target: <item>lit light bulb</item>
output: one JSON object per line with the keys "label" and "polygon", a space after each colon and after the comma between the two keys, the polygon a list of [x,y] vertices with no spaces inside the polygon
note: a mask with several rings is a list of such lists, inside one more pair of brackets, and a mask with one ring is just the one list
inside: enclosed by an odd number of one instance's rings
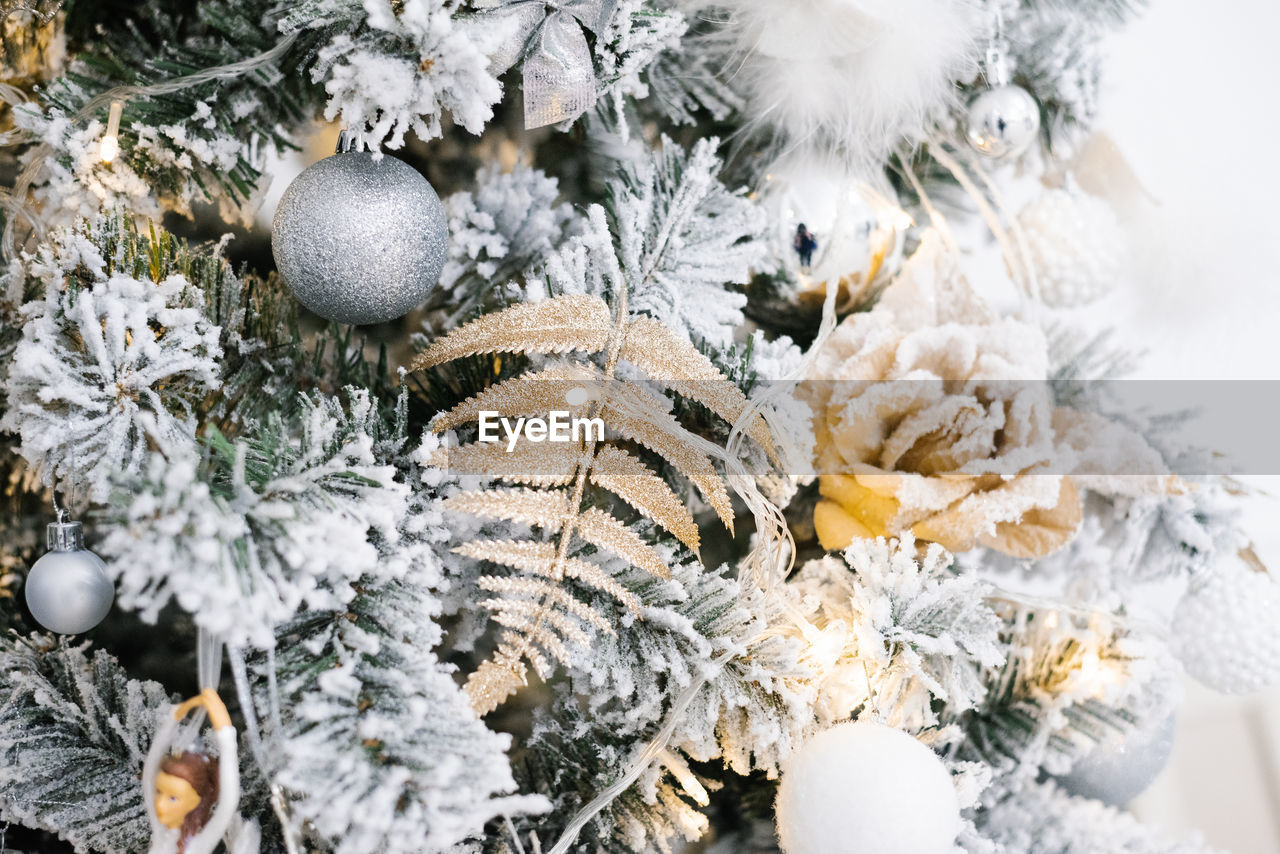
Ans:
{"label": "lit light bulb", "polygon": [[1086,685],[1091,685],[1095,686],[1099,684],[1102,668],[1101,658],[1097,650],[1091,649],[1083,655],[1080,663],[1079,674],[1080,681]]}
{"label": "lit light bulb", "polygon": [[111,163],[119,152],[119,144],[118,135],[123,107],[123,101],[113,101],[111,104],[106,131],[100,142],[100,157],[103,163]]}
{"label": "lit light bulb", "polygon": [[119,150],[118,141],[117,137],[113,136],[106,136],[101,140],[100,147],[100,154],[101,160],[105,163],[111,163],[117,155]]}

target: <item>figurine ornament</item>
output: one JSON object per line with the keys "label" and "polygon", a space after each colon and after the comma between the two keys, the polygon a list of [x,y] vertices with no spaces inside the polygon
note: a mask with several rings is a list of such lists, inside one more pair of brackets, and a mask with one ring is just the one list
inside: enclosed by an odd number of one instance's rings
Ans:
{"label": "figurine ornament", "polygon": [[[238,768],[236,733],[224,704],[213,688],[205,688],[200,694],[175,707],[158,729],[144,766],[143,778],[144,794],[152,827],[150,854],[212,854],[231,826],[237,811],[240,791]],[[195,751],[172,752],[179,726],[189,713],[198,708],[206,709],[219,751],[216,759]]]}

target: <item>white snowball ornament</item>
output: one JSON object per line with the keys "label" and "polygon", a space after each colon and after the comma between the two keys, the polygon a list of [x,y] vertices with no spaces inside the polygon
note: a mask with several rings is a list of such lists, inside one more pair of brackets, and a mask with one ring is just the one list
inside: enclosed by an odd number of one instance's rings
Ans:
{"label": "white snowball ornament", "polygon": [[1084,305],[1112,292],[1123,275],[1127,250],[1122,231],[1114,211],[1106,201],[1073,188],[1047,190],[1022,210],[1016,218],[1025,236],[1031,264],[1036,274],[1040,300],[1049,307],[1068,308]]}
{"label": "white snowball ornament", "polygon": [[1060,785],[1071,794],[1097,800],[1118,808],[1124,807],[1149,787],[1167,764],[1172,751],[1175,733],[1175,717],[1171,715],[1153,729],[1132,731],[1128,738],[1118,743],[1103,743],[1074,764],[1070,772],[1057,778]]}
{"label": "white snowball ornament", "polygon": [[110,610],[114,599],[114,587],[106,572],[105,564],[97,555],[83,548],[82,523],[58,521],[47,526],[47,540],[49,551],[35,562],[27,577],[24,588],[26,603],[36,621],[47,630],[60,634],[77,634],[90,630],[101,622]]}
{"label": "white snowball ornament", "polygon": [[1232,557],[1222,561],[1202,578],[1196,579],[1175,610],[1171,630],[1175,652],[1190,675],[1208,687],[1227,694],[1247,694],[1275,685],[1280,679],[1280,586],[1268,572],[1238,557]]}
{"label": "white snowball ornament", "polygon": [[339,152],[306,168],[286,189],[273,221],[272,251],[281,276],[302,304],[325,319],[356,325],[380,323],[395,319],[424,302],[437,282],[447,254],[447,216],[440,199],[428,181],[406,163],[388,155],[376,160],[368,151],[351,150],[346,137],[339,142]]}
{"label": "white snowball ornament", "polygon": [[809,740],[784,766],[776,802],[777,829],[783,852],[792,854],[951,854],[960,826],[960,809],[949,772],[934,752],[904,732],[877,723],[840,723]]}

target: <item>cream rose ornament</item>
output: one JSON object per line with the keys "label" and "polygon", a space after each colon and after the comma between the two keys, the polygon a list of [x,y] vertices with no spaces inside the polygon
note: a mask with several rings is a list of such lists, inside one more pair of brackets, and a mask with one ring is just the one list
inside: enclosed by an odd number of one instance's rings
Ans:
{"label": "cream rose ornament", "polygon": [[814,416],[821,495],[813,520],[823,548],[844,549],[854,538],[911,534],[958,552],[983,545],[1017,557],[1038,558],[1065,545],[1080,525],[1081,502],[1055,431],[1055,407],[1047,381],[1047,345],[1042,331],[1028,323],[996,316],[957,275],[933,238],[927,237],[875,311],[848,316],[826,342],[805,385]]}

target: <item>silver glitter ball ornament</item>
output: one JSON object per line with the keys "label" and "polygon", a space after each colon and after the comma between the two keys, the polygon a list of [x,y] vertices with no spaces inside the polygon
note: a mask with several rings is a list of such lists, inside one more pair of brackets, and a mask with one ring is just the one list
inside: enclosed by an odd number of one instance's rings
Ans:
{"label": "silver glitter ball ornament", "polygon": [[48,544],[50,551],[37,560],[28,574],[25,585],[25,598],[32,615],[39,624],[50,631],[61,634],[75,634],[87,631],[101,622],[110,610],[114,599],[114,587],[106,572],[104,563],[96,554],[84,549],[80,522],[59,522],[48,525]]}
{"label": "silver glitter ball ornament", "polygon": [[272,250],[279,272],[301,304],[326,319],[355,325],[381,323],[401,316],[424,301],[437,282],[446,257],[448,236],[446,210],[429,182],[408,164],[387,155],[376,161],[370,152],[351,151],[335,154],[308,167],[287,187],[273,220]]}
{"label": "silver glitter ball ornament", "polygon": [[1172,752],[1175,734],[1175,717],[1171,715],[1152,730],[1136,730],[1118,744],[1103,743],[1075,763],[1070,773],[1057,778],[1059,784],[1072,795],[1094,799],[1118,808],[1126,805],[1149,787],[1166,765]]}
{"label": "silver glitter ball ornament", "polygon": [[971,146],[980,153],[993,159],[1013,157],[1025,151],[1036,138],[1040,127],[1039,107],[1033,96],[1024,89],[1015,85],[1002,85],[984,90],[970,101],[966,115],[966,136]]}

